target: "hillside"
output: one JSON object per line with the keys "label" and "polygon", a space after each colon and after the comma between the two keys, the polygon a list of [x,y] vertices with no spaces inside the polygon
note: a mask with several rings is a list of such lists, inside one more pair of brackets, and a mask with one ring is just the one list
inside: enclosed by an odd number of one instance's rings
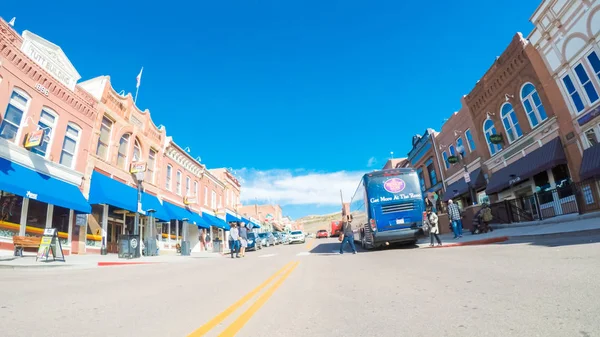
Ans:
{"label": "hillside", "polygon": [[341,220],[341,212],[334,213],[323,215],[312,215],[303,217],[296,220],[298,222],[302,223],[304,228],[304,232],[314,233],[320,229],[325,229],[329,231],[331,228],[331,221],[337,221]]}

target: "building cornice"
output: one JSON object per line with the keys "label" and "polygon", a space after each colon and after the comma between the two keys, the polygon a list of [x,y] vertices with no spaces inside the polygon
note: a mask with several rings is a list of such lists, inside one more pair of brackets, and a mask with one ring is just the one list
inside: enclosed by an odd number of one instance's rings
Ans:
{"label": "building cornice", "polygon": [[173,160],[183,168],[197,177],[201,179],[206,172],[207,172],[204,166],[193,159],[177,146],[171,142],[166,148],[164,152],[165,156]]}

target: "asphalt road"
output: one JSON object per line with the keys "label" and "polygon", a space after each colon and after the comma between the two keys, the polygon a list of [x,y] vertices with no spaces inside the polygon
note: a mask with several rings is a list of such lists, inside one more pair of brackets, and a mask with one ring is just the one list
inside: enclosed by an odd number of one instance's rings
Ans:
{"label": "asphalt road", "polygon": [[244,259],[214,258],[198,258],[186,263],[109,267],[90,269],[0,270],[0,336],[161,336],[419,336],[600,336],[600,235],[522,240],[485,246],[432,249],[399,248],[340,255],[335,253],[339,246],[335,239],[312,240],[303,245],[279,246],[248,253]]}

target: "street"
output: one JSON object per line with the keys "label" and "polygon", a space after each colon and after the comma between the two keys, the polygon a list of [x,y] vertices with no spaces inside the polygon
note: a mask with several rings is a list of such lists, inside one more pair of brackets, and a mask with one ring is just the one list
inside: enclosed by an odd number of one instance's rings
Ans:
{"label": "street", "polygon": [[240,259],[225,257],[192,259],[187,263],[107,267],[88,269],[53,268],[12,270],[0,269],[0,318],[3,336],[202,336],[442,336],[600,336],[599,278],[600,235],[574,235],[509,241],[485,246],[426,249],[406,247],[338,255],[339,243],[334,239],[309,239],[306,244],[266,248]]}

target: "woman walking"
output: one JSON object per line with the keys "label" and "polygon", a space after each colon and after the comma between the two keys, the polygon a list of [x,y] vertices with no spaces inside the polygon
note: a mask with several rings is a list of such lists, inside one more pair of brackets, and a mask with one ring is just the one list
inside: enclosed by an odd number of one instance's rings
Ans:
{"label": "woman walking", "polygon": [[248,242],[247,229],[245,222],[241,222],[239,227],[239,231],[241,248],[240,253],[241,253],[241,257],[245,257],[245,253],[247,246]]}
{"label": "woman walking", "polygon": [[427,208],[427,219],[430,225],[430,246],[433,247],[434,245],[434,237],[437,242],[438,246],[442,246],[442,243],[439,234],[438,217],[435,212],[433,212],[431,208]]}

